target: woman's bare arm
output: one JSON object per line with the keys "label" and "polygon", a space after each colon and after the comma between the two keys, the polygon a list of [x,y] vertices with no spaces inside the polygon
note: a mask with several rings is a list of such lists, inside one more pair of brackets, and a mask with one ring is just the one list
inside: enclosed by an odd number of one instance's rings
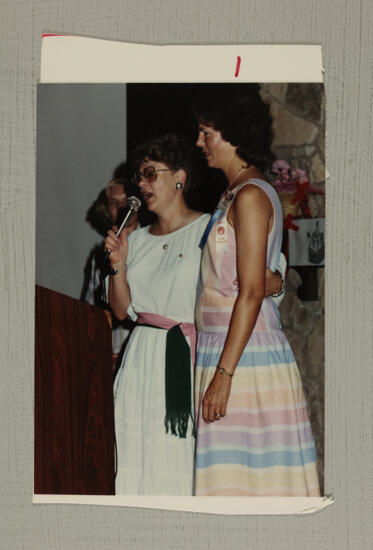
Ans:
{"label": "woman's bare arm", "polygon": [[123,229],[119,237],[116,236],[117,227],[113,227],[113,230],[109,230],[105,243],[105,248],[110,251],[109,260],[112,270],[118,273],[109,277],[109,287],[108,296],[110,305],[113,312],[118,319],[123,321],[127,316],[127,311],[131,301],[130,291],[127,280],[126,273],[126,263],[128,252],[128,229]]}
{"label": "woman's bare arm", "polygon": [[216,420],[215,414],[224,416],[230,391],[231,379],[238,362],[254,328],[262,301],[265,296],[265,277],[267,246],[267,239],[273,212],[272,205],[263,191],[255,186],[246,186],[238,194],[231,208],[236,238],[237,256],[237,271],[239,286],[239,292],[232,313],[229,329],[219,363],[225,372],[217,370],[203,399],[203,419],[210,422]]}

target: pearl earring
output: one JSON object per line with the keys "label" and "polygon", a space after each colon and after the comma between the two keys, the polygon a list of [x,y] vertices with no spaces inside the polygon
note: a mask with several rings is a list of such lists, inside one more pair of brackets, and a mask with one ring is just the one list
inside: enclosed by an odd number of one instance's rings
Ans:
{"label": "pearl earring", "polygon": [[182,189],[182,184],[181,182],[177,182],[176,185],[176,189],[178,190]]}

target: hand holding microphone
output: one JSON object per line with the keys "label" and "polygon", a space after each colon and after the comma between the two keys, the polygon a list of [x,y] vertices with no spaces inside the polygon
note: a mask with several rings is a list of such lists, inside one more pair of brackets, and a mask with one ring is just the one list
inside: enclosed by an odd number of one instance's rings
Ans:
{"label": "hand holding microphone", "polygon": [[128,243],[127,238],[130,231],[123,231],[123,229],[129,229],[131,219],[132,215],[138,211],[141,205],[140,199],[134,196],[130,196],[127,200],[127,207],[128,209],[119,229],[115,226],[110,230],[108,232],[105,242],[105,247],[106,251],[105,260],[109,258],[111,268],[114,274],[124,271],[128,252]]}

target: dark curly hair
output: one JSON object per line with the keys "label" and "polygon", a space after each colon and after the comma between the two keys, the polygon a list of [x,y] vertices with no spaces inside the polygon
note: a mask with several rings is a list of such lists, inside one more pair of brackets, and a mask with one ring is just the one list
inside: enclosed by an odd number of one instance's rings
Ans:
{"label": "dark curly hair", "polygon": [[200,165],[200,157],[195,147],[182,136],[177,134],[168,134],[157,137],[151,138],[140,144],[134,149],[132,157],[133,168],[136,175],[139,171],[141,164],[146,158],[151,161],[162,162],[173,171],[184,170],[186,174],[186,180],[183,189],[183,193],[187,198],[195,189],[197,185]]}
{"label": "dark curly hair", "polygon": [[268,105],[263,102],[259,94],[260,87],[256,84],[247,84],[245,85],[216,85],[203,96],[194,103],[194,116],[198,122],[211,127],[221,132],[223,139],[236,146],[238,156],[246,162],[248,166],[252,164],[263,171],[270,166],[275,158],[271,150],[271,145],[273,137],[272,130],[272,119]]}

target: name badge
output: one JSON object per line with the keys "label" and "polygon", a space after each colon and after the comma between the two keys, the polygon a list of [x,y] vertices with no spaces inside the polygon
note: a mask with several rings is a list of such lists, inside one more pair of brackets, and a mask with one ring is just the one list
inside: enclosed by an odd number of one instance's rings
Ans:
{"label": "name badge", "polygon": [[227,224],[226,219],[217,222],[216,235],[216,243],[223,244],[228,242],[227,228]]}

